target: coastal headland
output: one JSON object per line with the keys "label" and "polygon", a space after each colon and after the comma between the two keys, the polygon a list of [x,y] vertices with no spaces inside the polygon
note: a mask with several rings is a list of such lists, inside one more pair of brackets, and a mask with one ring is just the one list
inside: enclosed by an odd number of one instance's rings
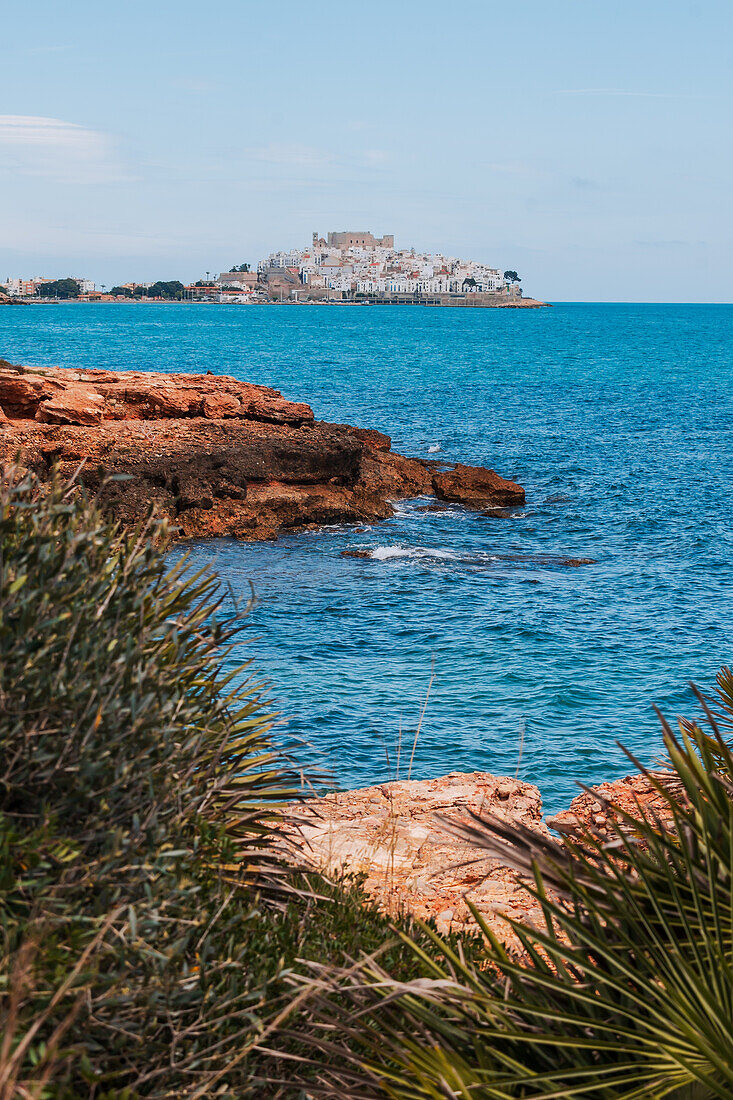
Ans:
{"label": "coastal headland", "polygon": [[99,290],[91,279],[69,276],[51,279],[39,276],[29,278],[9,277],[0,288],[0,303],[78,301],[94,302],[177,301],[208,303],[404,305],[528,309],[549,304],[523,295],[520,276],[513,270],[501,271],[482,262],[406,247],[396,248],[393,234],[376,237],[369,231],[330,232],[327,239],[314,233],[309,246],[272,252],[252,269],[249,263],[238,264],[227,270],[187,284],[172,279],[127,283]]}
{"label": "coastal headland", "polygon": [[[131,524],[145,517],[152,506],[169,519],[178,538],[231,537],[253,540],[271,539],[285,530],[339,523],[371,522],[391,516],[395,500],[428,495],[500,516],[505,508],[525,502],[524,488],[487,468],[403,456],[391,450],[391,439],[379,431],[317,421],[309,405],[285,399],[277,390],[224,376],[27,368],[0,360],[0,461],[18,459],[44,477],[56,467],[62,476],[76,474],[80,483],[97,492],[114,517]],[[122,473],[124,480],[108,480]]]}

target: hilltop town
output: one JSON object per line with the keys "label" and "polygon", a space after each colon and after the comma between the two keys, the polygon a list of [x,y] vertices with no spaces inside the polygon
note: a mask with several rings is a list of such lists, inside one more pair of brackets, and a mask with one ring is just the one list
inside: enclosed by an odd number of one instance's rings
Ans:
{"label": "hilltop town", "polygon": [[546,304],[523,296],[517,271],[501,271],[480,262],[407,248],[396,249],[393,235],[378,237],[367,231],[337,231],[323,237],[314,231],[310,245],[302,249],[270,252],[253,271],[247,262],[212,277],[211,273],[193,283],[185,284],[179,281],[133,282],[107,288],[82,278],[8,278],[0,289],[6,301],[54,301],[71,299],[84,301],[163,300],[245,303],[325,303],[404,304],[530,308]]}

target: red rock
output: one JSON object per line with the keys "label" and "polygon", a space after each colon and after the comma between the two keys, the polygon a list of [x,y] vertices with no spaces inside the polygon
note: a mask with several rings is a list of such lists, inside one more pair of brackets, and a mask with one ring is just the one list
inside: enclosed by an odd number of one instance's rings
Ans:
{"label": "red rock", "polygon": [[149,419],[197,417],[205,416],[211,418],[239,416],[254,420],[297,425],[313,420],[313,412],[307,405],[287,401],[278,391],[225,376],[199,375],[171,375],[137,372],[116,372],[99,370],[79,371],[60,368],[29,370],[0,360],[0,406],[10,418],[36,417],[40,420],[48,419],[42,414],[37,416],[49,397],[63,398],[70,415],[62,422],[88,424],[84,411],[78,420],[72,419],[74,407],[85,408],[88,398],[102,398],[100,419]]}
{"label": "red rock", "polygon": [[0,359],[0,406],[8,418],[28,417],[33,419],[41,401],[54,395],[61,387],[55,385],[43,378],[36,375],[15,374],[15,368],[6,369],[5,361]]}
{"label": "red rock", "polygon": [[383,451],[389,451],[391,448],[391,437],[373,429],[366,429],[350,427],[347,426],[349,431],[362,441],[368,449]]}
{"label": "red rock", "polygon": [[235,417],[241,414],[242,406],[240,401],[234,395],[222,394],[223,395],[205,396],[202,402],[202,409],[203,415],[209,419],[218,419],[231,417]]}
{"label": "red rock", "polygon": [[[622,816],[614,811],[614,806],[632,816],[652,815],[664,827],[671,827],[673,819],[667,800],[643,774],[637,774],[590,788],[590,793],[585,791],[572,800],[569,809],[547,819],[548,827],[564,835],[579,839],[588,832],[603,835],[610,834],[609,823],[614,822],[623,825]],[[654,773],[657,780],[663,784],[673,781],[670,773]]]}
{"label": "red rock", "polygon": [[[0,461],[11,459],[22,449],[28,464],[45,477],[54,462],[63,476],[73,474],[92,491],[101,490],[102,503],[122,522],[137,522],[146,516],[151,505],[170,519],[175,533],[185,538],[227,536],[250,539],[272,538],[285,529],[348,522],[370,523],[393,514],[392,500],[433,493],[435,464],[393,453],[389,437],[375,431],[314,421],[312,410],[305,404],[288,401],[278,391],[226,377],[57,369],[32,371],[0,361],[0,416],[6,416],[0,436]],[[455,493],[460,491],[461,470],[469,471],[468,493],[479,485],[511,485],[492,472],[473,467],[458,467],[449,473]],[[125,481],[108,481],[115,474],[127,474]]]}
{"label": "red rock", "polygon": [[504,479],[493,470],[460,464],[456,464],[451,470],[435,470],[432,477],[432,485],[436,496],[447,501],[460,503],[470,507],[485,509],[491,504],[501,506],[522,504],[526,501],[524,489],[516,483]]}
{"label": "red rock", "polygon": [[35,420],[47,423],[91,425],[100,423],[103,418],[105,400],[102,395],[86,390],[70,388],[53,397],[43,400],[36,409]]}
{"label": "red rock", "polygon": [[[551,828],[581,843],[589,833],[602,840],[610,837],[614,819],[625,829],[619,809],[636,818],[644,816],[662,829],[675,827],[668,801],[645,775],[637,774],[596,786],[574,798],[568,809],[543,821],[539,789],[513,778],[478,772],[449,774],[432,780],[392,782],[308,800],[288,806],[291,820],[282,830],[281,846],[291,860],[337,878],[345,872],[364,876],[363,890],[389,914],[407,913],[422,918],[435,918],[439,931],[476,929],[466,903],[470,899],[495,933],[512,949],[519,943],[501,914],[542,926],[542,911],[524,887],[522,878],[451,828],[474,823],[471,813],[521,824],[547,839]],[[681,798],[679,781],[670,772],[657,772],[653,779]]]}

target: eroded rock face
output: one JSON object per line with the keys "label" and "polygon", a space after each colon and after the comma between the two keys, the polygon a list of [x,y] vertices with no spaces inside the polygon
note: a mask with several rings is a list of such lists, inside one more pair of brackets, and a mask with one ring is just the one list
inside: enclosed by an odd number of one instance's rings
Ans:
{"label": "eroded rock face", "polygon": [[[543,913],[515,872],[450,830],[452,825],[473,824],[470,813],[498,818],[524,826],[546,838],[550,829],[570,837],[581,846],[590,833],[601,840],[610,839],[614,819],[625,829],[619,809],[637,818],[643,815],[661,829],[675,827],[669,804],[647,777],[639,774],[596,786],[574,798],[568,809],[543,821],[541,797],[538,788],[515,779],[475,772],[453,773],[432,780],[392,782],[291,804],[292,823],[285,828],[281,846],[289,859],[337,878],[344,872],[364,876],[363,890],[385,911],[393,915],[406,913],[422,919],[433,918],[440,932],[477,930],[467,902],[472,902],[498,937],[511,949],[519,948],[518,940],[502,914],[523,923],[544,924]],[[655,773],[653,778],[680,798],[679,781],[671,773]]]}
{"label": "eroded rock face", "polygon": [[[614,806],[633,817],[645,816],[665,828],[672,828],[673,818],[668,801],[643,774],[636,774],[608,783],[600,784],[577,796],[571,803],[568,809],[547,819],[548,826],[557,832],[579,841],[587,832],[602,837],[609,835],[614,822],[624,828],[623,814],[616,813]],[[662,785],[674,781],[669,773],[655,773],[655,777]]]}
{"label": "eroded rock face", "polygon": [[460,503],[473,508],[486,509],[491,505],[499,506],[518,505],[525,503],[525,492],[522,487],[501,477],[494,470],[461,464],[457,464],[448,470],[436,470],[432,478],[435,495],[443,500]]}
{"label": "eroded rock face", "polygon": [[530,784],[481,772],[453,773],[433,780],[393,782],[353,791],[339,792],[289,807],[299,821],[287,833],[291,848],[307,865],[336,876],[343,871],[365,875],[364,890],[388,913],[407,912],[421,918],[435,918],[439,931],[476,928],[466,902],[471,900],[505,942],[513,944],[512,933],[501,912],[522,920],[541,920],[541,911],[510,870],[450,832],[450,823],[469,823],[469,811],[479,814],[489,813],[523,824],[546,836],[539,790]]}
{"label": "eroded rock face", "polygon": [[[79,482],[96,491],[103,484],[102,497],[114,515],[127,523],[144,519],[152,505],[168,518],[180,537],[232,536],[245,539],[273,538],[284,529],[347,522],[371,522],[391,516],[393,500],[441,492],[450,471],[437,470],[434,463],[393,453],[389,437],[377,431],[315,421],[310,406],[287,400],[276,390],[220,376],[50,369],[27,370],[0,360],[0,461],[20,459],[43,476],[56,464],[66,477],[80,469]],[[455,467],[470,471],[469,494],[480,484],[496,506],[522,490],[490,471],[472,467]],[[452,477],[453,494],[460,494],[460,475]],[[109,475],[127,475],[124,481],[108,482]]]}
{"label": "eroded rock face", "polygon": [[9,418],[29,418],[48,423],[90,425],[106,420],[173,419],[202,417],[210,420],[234,418],[298,425],[313,420],[313,413],[309,406],[288,401],[276,390],[223,376],[175,374],[169,375],[140,372],[117,372],[98,370],[72,370],[61,368],[31,371],[0,360],[0,404]]}

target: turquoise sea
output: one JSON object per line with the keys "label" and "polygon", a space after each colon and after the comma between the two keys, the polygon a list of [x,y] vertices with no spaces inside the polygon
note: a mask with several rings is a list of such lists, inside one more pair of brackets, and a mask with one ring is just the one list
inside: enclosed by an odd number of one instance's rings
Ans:
{"label": "turquoise sea", "polygon": [[[669,715],[694,711],[688,680],[709,688],[720,664],[733,661],[733,306],[563,304],[541,311],[444,310],[409,307],[252,307],[143,304],[34,306],[0,309],[0,356],[25,364],[225,373],[278,387],[289,397],[310,402],[319,418],[373,427],[391,434],[397,451],[489,465],[526,486],[528,504],[500,522],[454,507],[426,514],[414,503],[400,504],[394,519],[371,527],[336,527],[255,545],[223,540],[192,545],[194,560],[213,564],[238,598],[245,600],[253,583],[258,600],[242,655],[252,657],[288,723],[280,732],[304,763],[329,767],[341,786],[357,786],[393,777],[406,775],[421,711],[425,709],[411,767],[419,779],[457,769],[515,773],[539,785],[549,810],[568,803],[579,780],[589,783],[629,773],[617,739],[647,762],[661,749],[653,702]],[[570,569],[555,560],[561,556],[595,558],[598,564]],[[340,556],[347,547],[373,550],[369,561]]]}

